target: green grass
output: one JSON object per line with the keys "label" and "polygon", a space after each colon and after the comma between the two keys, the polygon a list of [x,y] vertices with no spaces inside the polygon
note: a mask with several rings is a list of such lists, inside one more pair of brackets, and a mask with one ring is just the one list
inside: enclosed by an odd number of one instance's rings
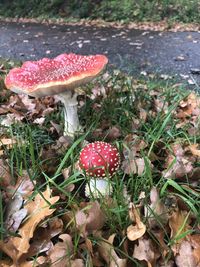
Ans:
{"label": "green grass", "polygon": [[200,9],[199,1],[197,0],[155,0],[148,1],[144,0],[137,1],[123,0],[113,0],[109,1],[105,0],[99,1],[92,0],[78,1],[70,1],[58,0],[50,1],[46,0],[38,1],[32,0],[27,2],[26,0],[19,0],[15,1],[3,1],[0,4],[0,15],[4,17],[28,17],[51,18],[63,18],[67,20],[71,19],[90,18],[95,19],[100,18],[109,21],[121,21],[125,22],[134,21],[158,21],[167,19],[171,22],[176,21],[188,23],[189,22],[199,22],[200,17],[199,13]]}
{"label": "green grass", "polygon": [[[84,186],[88,179],[75,167],[84,140],[91,141],[102,140],[111,142],[117,146],[122,156],[124,149],[131,150],[130,146],[136,144],[136,140],[143,140],[147,146],[137,153],[144,159],[145,164],[143,174],[125,174],[121,168],[110,182],[113,188],[112,203],[110,203],[103,197],[98,200],[107,219],[104,228],[108,236],[114,233],[117,235],[114,246],[120,255],[124,253],[121,248],[125,240],[124,231],[131,223],[128,214],[128,202],[140,203],[139,197],[142,191],[145,195],[143,203],[149,203],[150,191],[153,186],[157,187],[160,192],[160,196],[163,203],[168,200],[169,194],[182,200],[197,220],[192,226],[194,230],[200,217],[199,203],[200,199],[197,186],[195,191],[191,190],[192,185],[189,180],[176,180],[163,178],[162,172],[167,150],[168,152],[171,144],[177,141],[183,144],[200,143],[200,135],[190,136],[187,125],[177,130],[176,125],[179,121],[175,114],[180,101],[186,98],[190,92],[183,87],[173,87],[174,81],[165,81],[154,78],[135,80],[118,71],[114,71],[107,78],[103,77],[85,87],[87,94],[79,97],[86,103],[79,110],[81,124],[84,125],[85,134],[77,136],[74,142],[62,153],[55,152],[55,158],[45,157],[42,152],[45,148],[50,150],[59,138],[48,131],[50,118],[47,117],[44,126],[37,126],[28,121],[10,126],[6,131],[6,135],[11,138],[15,136],[24,142],[16,145],[10,150],[6,150],[5,156],[8,161],[13,178],[13,184],[16,180],[16,174],[22,174],[22,170],[26,170],[35,185],[35,189],[30,199],[45,189],[47,185],[53,190],[53,194],[63,196],[55,206],[56,210],[54,216],[61,218],[68,212],[74,212],[81,201],[86,201],[84,194]],[[108,129],[117,126],[122,134],[116,139],[109,138]],[[169,232],[166,232],[166,239],[169,247],[185,235],[181,232],[171,241]],[[98,88],[105,88],[105,93],[94,98],[90,96],[94,85]],[[79,233],[75,231],[73,238],[76,252],[79,251],[79,244],[82,240]],[[0,193],[0,220],[2,225],[5,209],[5,203]],[[62,170],[71,166],[71,172],[67,180],[63,179]],[[155,108],[155,98],[164,104],[158,112]],[[147,112],[147,120],[140,119],[141,107]],[[94,246],[98,242],[98,238],[92,235],[88,237]],[[65,189],[71,184],[75,184],[75,189],[72,193]],[[1,226],[0,231],[1,238],[9,233]],[[127,256],[134,266],[141,266],[136,260]],[[124,140],[129,135],[135,136],[132,141],[128,143]],[[58,122],[63,118],[61,113],[53,118]],[[123,192],[124,186],[126,186],[130,201]],[[159,218],[155,217],[161,228],[165,228]],[[89,254],[86,249],[83,254],[86,262]],[[97,129],[102,129],[101,135],[95,135]],[[66,225],[66,229],[72,227],[73,221]],[[55,164],[53,170],[49,171],[47,166],[51,166]],[[134,126],[134,121],[139,120],[138,127]],[[151,160],[155,154],[158,158]],[[5,188],[0,188],[3,193]],[[154,168],[150,166],[152,161]],[[2,102],[7,101],[2,98]]]}

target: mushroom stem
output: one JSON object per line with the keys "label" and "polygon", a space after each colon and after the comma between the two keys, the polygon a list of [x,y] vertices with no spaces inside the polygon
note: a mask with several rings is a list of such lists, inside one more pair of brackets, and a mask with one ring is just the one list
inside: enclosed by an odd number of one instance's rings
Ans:
{"label": "mushroom stem", "polygon": [[77,106],[78,104],[77,99],[77,95],[75,92],[68,90],[70,91],[67,91],[58,95],[60,101],[63,103],[64,107],[64,130],[63,135],[65,135],[69,136],[73,138],[76,132],[79,132],[81,128],[79,122],[78,114],[77,113]]}

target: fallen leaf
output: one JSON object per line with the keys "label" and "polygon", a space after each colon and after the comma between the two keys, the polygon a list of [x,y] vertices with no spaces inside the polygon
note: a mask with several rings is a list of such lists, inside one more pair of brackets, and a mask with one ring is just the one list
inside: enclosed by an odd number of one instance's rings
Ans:
{"label": "fallen leaf", "polygon": [[25,199],[29,197],[32,193],[34,189],[35,182],[31,180],[29,173],[25,170],[22,170],[21,175],[18,176],[17,182],[15,186],[14,187],[14,193],[20,194]]}
{"label": "fallen leaf", "polygon": [[110,128],[107,133],[106,138],[110,141],[112,141],[117,139],[122,136],[121,129],[118,127],[120,126],[114,126]]}
{"label": "fallen leaf", "polygon": [[200,265],[199,263],[197,263],[193,254],[193,250],[192,245],[189,241],[185,241],[185,240],[181,242],[179,251],[175,258],[175,260],[177,267],[181,267],[185,266],[192,267],[199,267]]}
{"label": "fallen leaf", "polygon": [[159,195],[158,191],[156,187],[153,187],[150,192],[150,201],[151,201],[150,205],[146,205],[144,210],[145,212],[145,217],[147,218],[150,228],[152,228],[158,226],[158,220],[162,225],[166,225],[166,224],[168,220],[168,211],[166,207],[162,202],[159,196]]}
{"label": "fallen leaf", "polygon": [[24,94],[19,94],[18,97],[19,97],[21,101],[29,112],[32,112],[36,107],[35,99],[29,97],[28,95]]}
{"label": "fallen leaf", "polygon": [[50,261],[52,266],[59,267],[84,267],[84,264],[82,259],[73,259],[74,253],[74,247],[72,241],[72,237],[68,234],[61,234],[59,237],[62,241],[57,242],[47,253],[48,254],[48,258]]}
{"label": "fallen leaf", "polygon": [[105,222],[105,216],[100,207],[100,205],[96,200],[95,202],[91,202],[87,203],[85,207],[81,210],[76,212],[75,217],[75,223],[80,232],[83,236],[87,236],[89,234],[94,232],[95,231],[100,230],[103,226]]}
{"label": "fallen leaf", "polygon": [[132,241],[136,240],[142,236],[143,236],[146,231],[146,227],[142,221],[141,220],[138,211],[136,207],[133,203],[130,203],[129,208],[129,216],[132,221],[133,221],[134,225],[132,225],[128,226],[127,231],[127,235],[128,239]]}
{"label": "fallen leaf", "polygon": [[5,228],[10,231],[12,232],[16,232],[18,229],[21,223],[26,216],[27,214],[27,209],[22,208],[23,200],[22,196],[18,194],[16,194],[8,203],[7,208],[6,206],[5,222]]}
{"label": "fallen leaf", "polygon": [[[156,237],[157,241],[156,243],[158,244],[159,250],[163,260],[167,258],[168,252],[169,254],[170,249],[167,244],[166,245],[165,238],[166,232],[161,228],[159,229],[155,227],[156,228],[151,230],[152,234]],[[161,261],[162,263],[162,260]],[[164,266],[164,263],[163,264]]]}
{"label": "fallen leaf", "polygon": [[3,119],[0,123],[1,125],[6,127],[10,127],[12,124],[21,122],[24,118],[24,116],[20,116],[22,115],[11,113],[13,114],[7,114],[6,118]]}
{"label": "fallen leaf", "polygon": [[43,125],[45,121],[45,118],[43,117],[39,118],[38,118],[33,121],[33,123],[40,125]]}
{"label": "fallen leaf", "polygon": [[16,237],[13,241],[13,243],[18,250],[19,252],[18,258],[22,254],[26,253],[28,251],[29,245],[30,247],[29,241],[33,236],[34,231],[37,226],[43,219],[52,214],[55,210],[56,209],[51,209],[50,206],[54,204],[59,200],[59,196],[51,197],[51,192],[49,188],[47,188],[45,192],[42,193],[43,197],[38,193],[35,197],[35,199],[29,202],[24,206],[26,210],[27,209],[29,217],[28,218],[23,225],[19,230],[19,234],[21,238]]}
{"label": "fallen leaf", "polygon": [[52,265],[52,266],[59,267],[63,267],[70,266],[68,264],[73,254],[73,249],[72,238],[70,235],[66,234],[63,234],[58,237],[63,241],[56,243],[48,253],[48,256]]}
{"label": "fallen leaf", "polygon": [[35,230],[38,224],[48,216],[52,214],[55,210],[56,209],[51,209],[50,206],[54,204],[58,201],[59,197],[58,196],[52,197],[51,196],[51,192],[49,188],[47,188],[45,192],[42,193],[42,197],[39,193],[35,196],[34,200],[31,200],[24,205],[24,207],[27,211],[28,217],[19,229],[18,233],[21,237],[10,237],[8,241],[9,242],[6,242],[0,241],[0,248],[12,259],[14,264],[18,264],[18,262],[23,254],[27,253],[30,246],[29,242],[32,237]]}
{"label": "fallen leaf", "polygon": [[[5,189],[8,185],[12,184],[13,180],[12,176],[10,172],[10,169],[7,163],[2,159],[0,159],[0,186],[5,187]],[[0,153],[1,155],[1,151],[0,149]]]}
{"label": "fallen leaf", "polygon": [[187,239],[190,243],[192,245],[193,251],[193,255],[195,259],[195,261],[198,265],[198,267],[200,267],[200,234],[196,234],[192,235],[189,235],[187,238]]}
{"label": "fallen leaf", "polygon": [[[179,109],[177,111],[177,117],[183,120],[186,120],[188,116],[189,117],[190,117],[194,115],[199,114],[200,110],[200,98],[194,93],[190,93],[185,99],[181,101],[179,105]],[[190,119],[191,121],[191,118]]]}
{"label": "fallen leaf", "polygon": [[[71,260],[71,261],[67,267],[85,267],[84,263],[82,259],[74,259],[76,260]],[[61,267],[63,267],[62,265]]]}
{"label": "fallen leaf", "polygon": [[160,256],[156,248],[154,248],[153,242],[149,239],[143,237],[138,240],[138,245],[135,245],[133,255],[133,257],[141,261],[143,260],[147,262],[148,267],[152,267],[157,266],[156,263],[157,260]]}
{"label": "fallen leaf", "polygon": [[145,170],[145,160],[142,158],[135,158],[135,159],[123,161],[122,163],[122,167],[123,171],[127,174],[137,174],[141,176]]}
{"label": "fallen leaf", "polygon": [[169,226],[171,230],[171,235],[170,233],[171,240],[173,240],[172,250],[173,250],[175,256],[178,252],[180,247],[180,245],[182,242],[183,236],[180,240],[180,235],[181,237],[184,233],[186,235],[188,230],[190,229],[189,222],[189,213],[183,210],[179,210],[177,207],[177,209],[173,211],[171,215],[169,217]]}
{"label": "fallen leaf", "polygon": [[4,155],[3,154],[6,149],[11,149],[17,142],[14,138],[1,138],[0,141],[0,155]]}
{"label": "fallen leaf", "polygon": [[126,267],[127,265],[127,259],[122,259],[119,257],[115,251],[113,244],[115,236],[115,234],[113,234],[106,240],[102,238],[98,243],[98,250],[101,256],[106,262],[108,267]]}
{"label": "fallen leaf", "polygon": [[63,224],[62,220],[56,217],[48,221],[47,225],[46,225],[43,227],[42,225],[35,230],[34,235],[31,241],[32,241],[30,245],[29,249],[27,253],[23,255],[23,259],[31,258],[32,257],[38,255],[43,252],[49,251],[53,246],[51,239],[59,234],[60,234],[63,229]]}
{"label": "fallen leaf", "polygon": [[181,144],[173,144],[172,143],[171,148],[172,151],[167,152],[169,153],[167,157],[165,162],[165,166],[166,170],[163,171],[163,176],[166,178],[177,178],[179,179],[184,177],[192,172],[193,168],[193,161],[194,161],[190,156],[190,158],[186,156],[185,151],[182,146]]}
{"label": "fallen leaf", "polygon": [[191,144],[193,145],[189,145],[188,147],[191,152],[194,156],[200,157],[200,149],[198,149],[198,146],[200,145],[196,144]]}
{"label": "fallen leaf", "polygon": [[[40,256],[35,259],[36,260],[30,261],[25,261],[20,263],[20,267],[33,267],[33,266],[35,267],[40,266],[44,266],[42,265],[46,262],[46,258],[42,256]],[[15,267],[13,264],[12,267]]]}

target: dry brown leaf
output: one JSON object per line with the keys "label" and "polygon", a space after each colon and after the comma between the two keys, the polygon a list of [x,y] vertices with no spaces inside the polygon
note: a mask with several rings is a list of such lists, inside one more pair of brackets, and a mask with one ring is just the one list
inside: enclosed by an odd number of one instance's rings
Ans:
{"label": "dry brown leaf", "polygon": [[148,221],[150,228],[154,228],[152,227],[158,226],[158,221],[161,222],[163,223],[161,224],[166,224],[168,220],[168,211],[166,207],[162,202],[159,196],[159,195],[158,191],[156,187],[153,187],[150,192],[150,198],[151,204],[146,206],[145,207],[144,212],[145,210],[145,216],[148,220]]}
{"label": "dry brown leaf", "polygon": [[166,169],[166,170],[163,171],[163,174],[165,178],[182,178],[186,175],[188,175],[192,172],[193,168],[193,161],[195,160],[190,157],[190,158],[185,155],[185,151],[182,146],[181,144],[172,144],[171,147],[173,154],[172,156],[171,152],[170,152],[166,159],[165,165]]}
{"label": "dry brown leaf", "polygon": [[55,209],[51,209],[50,206],[54,204],[59,200],[59,196],[51,197],[51,192],[49,188],[47,188],[45,192],[42,193],[43,197],[38,193],[35,197],[35,199],[27,203],[24,207],[27,209],[29,216],[28,218],[23,225],[19,230],[19,235],[20,233],[21,238],[16,237],[13,241],[13,243],[18,250],[19,252],[18,258],[19,256],[27,252],[30,246],[29,241],[33,236],[34,231],[38,224],[44,219],[55,211]]}
{"label": "dry brown leaf", "polygon": [[0,141],[0,147],[5,146],[8,148],[12,148],[13,145],[16,144],[16,140],[12,138],[1,138]]}
{"label": "dry brown leaf", "polygon": [[185,241],[185,240],[181,242],[179,251],[175,258],[176,263],[177,267],[195,267],[199,267],[200,265],[200,263],[197,263],[194,256],[193,251],[192,245],[189,241]]}
{"label": "dry brown leaf", "polygon": [[169,218],[169,226],[171,230],[171,234],[170,236],[171,238],[175,238],[177,235],[178,234],[184,233],[187,229],[188,231],[188,213],[185,211],[176,209],[178,210],[174,211],[173,211]]}
{"label": "dry brown leaf", "polygon": [[122,165],[122,168],[126,174],[135,174],[142,175],[145,170],[145,162],[143,158],[134,158],[136,159],[124,161]]}
{"label": "dry brown leaf", "polygon": [[[62,171],[62,174],[65,180],[66,181],[70,176],[72,170],[71,166],[66,168],[65,167]],[[75,186],[76,185],[71,183],[64,188],[66,190],[64,191],[71,192],[74,190]],[[78,163],[75,163],[75,169],[77,164],[78,166]]]}
{"label": "dry brown leaf", "polygon": [[[43,266],[44,263],[46,263],[46,258],[43,256],[39,256],[41,257],[37,257],[37,259],[32,261],[25,261],[20,263],[20,267],[34,267],[32,266],[36,267]],[[12,265],[12,267],[17,267],[14,265]]]}
{"label": "dry brown leaf", "polygon": [[[6,188],[8,185],[12,184],[13,180],[12,175],[11,177],[10,169],[7,163],[2,159],[0,159],[0,184],[1,186]],[[1,150],[0,152],[1,154]]]}
{"label": "dry brown leaf", "polygon": [[129,210],[129,216],[132,221],[133,221],[134,225],[130,225],[127,229],[127,235],[128,239],[132,241],[136,240],[142,236],[143,236],[146,231],[146,227],[142,221],[141,220],[137,209],[134,203],[130,203]]}
{"label": "dry brown leaf", "polygon": [[5,222],[5,228],[10,231],[16,232],[18,229],[22,221],[27,215],[27,210],[23,208],[22,207],[23,203],[23,199],[21,195],[19,194],[15,194],[15,195],[8,203],[6,207],[6,212],[4,220]]}
{"label": "dry brown leaf", "polygon": [[0,247],[13,261],[16,265],[22,255],[27,253],[29,249],[30,245],[29,241],[33,236],[34,231],[38,224],[48,216],[52,214],[55,210],[56,209],[51,209],[49,203],[52,205],[56,203],[57,202],[59,198],[58,196],[52,197],[51,196],[51,192],[49,188],[47,188],[45,192],[42,193],[43,197],[38,193],[35,197],[35,199],[28,202],[24,206],[28,213],[28,216],[26,220],[21,227],[20,227],[18,232],[21,237],[10,237],[7,243],[2,241],[0,243]]}
{"label": "dry brown leaf", "polygon": [[198,267],[200,267],[200,234],[193,234],[195,235],[191,235],[187,237],[187,239],[190,243],[192,245],[193,251],[193,256]]}
{"label": "dry brown leaf", "polygon": [[186,99],[181,101],[179,105],[182,109],[185,115],[185,116],[189,116],[196,112],[197,111],[195,110],[200,108],[200,98],[196,95],[198,94],[192,93],[188,95]]}
{"label": "dry brown leaf", "polygon": [[52,265],[52,266],[57,267],[67,267],[70,260],[73,255],[73,249],[72,238],[70,235],[66,234],[63,234],[58,237],[63,241],[61,242],[56,243],[48,253],[49,258]]}
{"label": "dry brown leaf", "polygon": [[0,266],[3,267],[12,267],[13,266],[14,267],[11,261],[7,260],[0,260]]}
{"label": "dry brown leaf", "polygon": [[51,239],[57,235],[60,234],[63,229],[63,224],[62,220],[56,217],[48,221],[47,225],[39,227],[35,230],[34,235],[31,241],[32,241],[30,245],[29,249],[27,253],[23,255],[23,259],[31,258],[32,257],[38,255],[42,252],[44,252],[50,250],[53,246]]}
{"label": "dry brown leaf", "polygon": [[25,94],[21,94],[18,96],[25,107],[29,112],[33,112],[31,111],[35,110],[36,106],[35,99],[29,97],[29,96]]}
{"label": "dry brown leaf", "polygon": [[197,144],[193,144],[187,147],[189,148],[189,149],[194,156],[200,157],[200,149],[198,149],[199,145]]}
{"label": "dry brown leaf", "polygon": [[198,94],[192,93],[187,97],[187,98],[180,102],[179,107],[177,110],[176,115],[176,117],[180,119],[180,123],[177,123],[177,128],[180,128],[184,126],[185,125],[190,125],[192,126],[188,129],[188,133],[195,134],[195,133],[198,134],[199,130],[199,126],[200,106],[200,97],[196,95]]}
{"label": "dry brown leaf", "polygon": [[[82,259],[74,259],[76,260],[71,260],[69,265],[66,267],[85,267],[84,263]],[[61,267],[63,267],[62,265]]]}
{"label": "dry brown leaf", "polygon": [[14,192],[23,196],[24,199],[31,195],[34,189],[35,181],[32,181],[30,178],[29,173],[25,170],[23,170],[20,176],[18,176],[17,182],[15,186],[14,187]]}
{"label": "dry brown leaf", "polygon": [[127,259],[121,259],[117,254],[114,249],[113,244],[115,236],[115,233],[108,238],[108,240],[102,239],[98,242],[98,249],[99,253],[101,256],[106,262],[108,266],[109,267],[126,267],[127,265]]}
{"label": "dry brown leaf", "polygon": [[15,139],[11,138],[1,138],[0,141],[0,155],[4,155],[3,154],[6,149],[10,149],[14,146],[13,145],[17,143],[17,141]]}
{"label": "dry brown leaf", "polygon": [[71,236],[67,234],[62,234],[58,237],[63,241],[57,243],[52,247],[48,253],[48,257],[50,261],[52,266],[57,267],[84,267],[84,264],[82,259],[73,259],[73,251],[74,249]]}
{"label": "dry brown leaf", "polygon": [[154,107],[157,113],[159,112],[163,112],[163,113],[167,114],[168,110],[168,103],[166,101],[165,97],[161,97],[161,95],[159,98],[155,98],[154,101]]}
{"label": "dry brown leaf", "polygon": [[91,202],[87,203],[83,210],[76,212],[75,216],[75,220],[76,226],[79,230],[82,235],[85,236],[95,231],[100,230],[103,226],[105,222],[105,216],[100,207],[100,205],[96,200],[95,202]]}
{"label": "dry brown leaf", "polygon": [[12,124],[21,122],[24,118],[24,116],[19,115],[21,114],[15,113],[11,113],[11,114],[9,113],[1,122],[0,124],[3,126],[8,127],[10,127]]}
{"label": "dry brown leaf", "polygon": [[139,108],[139,118],[144,122],[142,123],[146,122],[148,113],[145,109],[141,108]]}
{"label": "dry brown leaf", "polygon": [[163,256],[162,259],[166,259],[166,257],[168,253],[170,250],[168,246],[167,245],[164,240],[165,238],[166,232],[163,231],[163,229],[155,229],[150,231],[152,232],[152,233],[156,238],[158,242],[159,250],[162,256]]}
{"label": "dry brown leaf", "polygon": [[117,140],[120,136],[121,138],[122,133],[120,128],[118,127],[120,126],[112,126],[108,131],[106,137],[109,141]]}
{"label": "dry brown leaf", "polygon": [[[123,171],[127,174],[135,174],[142,175],[142,174],[145,170],[145,162],[144,158],[141,157],[141,151],[145,149],[147,146],[147,144],[136,135],[135,135],[130,134],[126,136],[125,141],[126,146],[123,150],[124,160],[122,161],[122,165],[121,167]],[[150,167],[152,167],[152,166],[151,162],[147,159]]]}
{"label": "dry brown leaf", "polygon": [[160,256],[156,248],[155,249],[153,243],[150,239],[146,239],[143,237],[138,240],[138,245],[135,245],[134,250],[133,257],[141,261],[143,260],[147,262],[148,267],[152,267],[156,266],[156,262],[157,260]]}
{"label": "dry brown leaf", "polygon": [[166,262],[166,259],[162,261],[159,261],[157,266],[162,267],[174,267],[175,265],[174,260],[170,260]]}
{"label": "dry brown leaf", "polygon": [[7,186],[7,190],[6,193],[7,197],[6,202],[9,203],[14,196],[17,195],[21,195],[25,201],[32,193],[34,188],[35,181],[31,181],[31,180],[27,171],[26,170],[22,170],[22,174],[20,176],[18,175],[17,181],[15,185],[11,185],[13,184],[11,182],[10,185]]}
{"label": "dry brown leaf", "polygon": [[140,156],[140,151],[144,150],[147,146],[147,144],[144,140],[140,139],[140,137],[134,134],[130,134],[125,137],[125,140],[124,140],[128,148],[129,149],[125,148],[124,149],[123,153],[126,159],[128,156],[131,160],[132,159],[137,156]]}
{"label": "dry brown leaf", "polygon": [[188,220],[188,212],[187,212],[183,210],[178,210],[173,211],[169,218],[169,226],[171,230],[171,233],[170,238],[174,240],[174,244],[172,247],[172,249],[175,255],[178,253],[180,245],[183,240],[181,239],[176,240],[178,237],[179,236],[189,230],[190,228]]}
{"label": "dry brown leaf", "polygon": [[37,118],[32,122],[39,125],[43,125],[45,121],[45,118],[43,117],[39,117],[41,118]]}
{"label": "dry brown leaf", "polygon": [[0,250],[2,251],[10,257],[13,261],[14,262],[10,265],[8,266],[15,266],[16,264],[16,267],[18,263],[17,254],[18,256],[18,251],[17,249],[10,240],[3,242],[5,241],[0,240]]}

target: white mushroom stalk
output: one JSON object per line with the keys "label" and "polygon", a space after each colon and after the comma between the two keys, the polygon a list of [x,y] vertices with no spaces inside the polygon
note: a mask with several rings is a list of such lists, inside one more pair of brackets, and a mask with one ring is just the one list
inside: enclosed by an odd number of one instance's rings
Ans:
{"label": "white mushroom stalk", "polygon": [[81,132],[82,128],[79,123],[78,112],[77,108],[78,104],[77,99],[77,93],[74,93],[73,95],[72,91],[67,91],[58,95],[58,98],[62,103],[64,107],[64,128],[63,135],[66,136],[74,137],[75,134]]}
{"label": "white mushroom stalk", "polygon": [[90,178],[87,183],[85,187],[85,196],[89,198],[98,198],[107,197],[111,196],[113,192],[113,188],[109,179],[102,179]]}

